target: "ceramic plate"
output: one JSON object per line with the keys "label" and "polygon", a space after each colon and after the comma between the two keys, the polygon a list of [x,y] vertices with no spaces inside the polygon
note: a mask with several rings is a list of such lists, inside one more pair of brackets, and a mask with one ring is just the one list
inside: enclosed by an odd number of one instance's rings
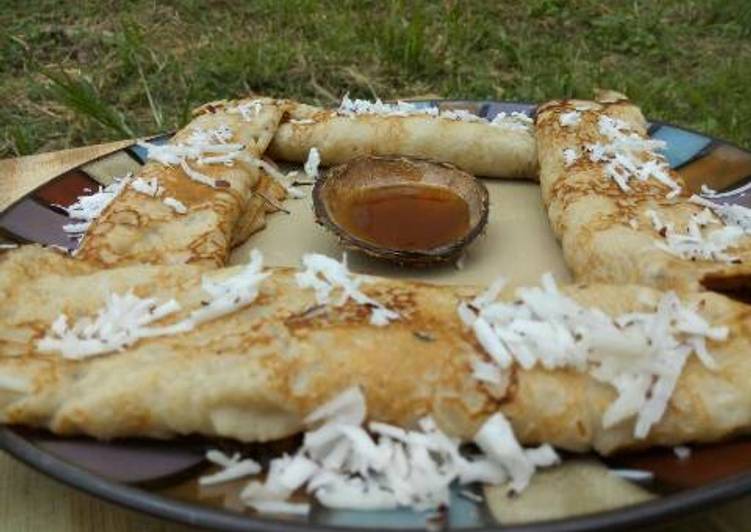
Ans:
{"label": "ceramic plate", "polygon": [[[199,487],[196,479],[210,467],[203,458],[207,448],[240,449],[261,461],[297,445],[293,439],[269,446],[238,446],[234,443],[189,439],[166,442],[131,440],[103,443],[84,438],[58,438],[46,432],[0,426],[0,446],[20,460],[65,483],[124,506],[184,523],[225,530],[322,530],[333,528],[426,529],[426,515],[406,510],[382,512],[334,511],[315,505],[307,519],[260,516],[244,509],[236,496],[242,483]],[[480,503],[454,493],[450,511],[438,525],[458,530],[495,529],[544,532],[613,529],[666,519],[751,492],[751,438],[693,448],[690,457],[680,460],[670,448],[610,458],[597,467],[636,469],[652,473],[652,479],[637,486],[645,502],[624,506],[616,494],[607,506],[614,509],[576,516],[577,508],[566,509],[559,519],[512,524],[495,510],[501,502],[490,491]],[[501,272],[517,284],[534,283],[542,272],[552,270],[563,282],[569,277],[556,242],[547,225],[536,183],[485,180],[491,195],[491,214],[486,234],[470,247],[464,270],[458,271],[449,266],[426,273],[398,270],[355,255],[351,263],[357,271],[397,276],[426,278],[438,282],[485,283]],[[61,228],[68,220],[65,209],[78,198],[112,182],[113,178],[138,170],[144,164],[145,150],[133,145],[64,173],[13,204],[0,215],[0,244],[33,242],[73,249],[76,245]],[[666,141],[668,162],[684,177],[689,188],[697,192],[702,183],[721,192],[713,201],[751,206],[751,153],[721,140],[668,124],[652,121],[649,130],[651,137]],[[270,265],[295,265],[304,251],[340,254],[335,239],[313,224],[309,200],[285,203],[292,213],[271,215],[267,228],[232,253],[234,261],[242,261],[251,247],[260,247]],[[421,105],[437,104],[444,108],[467,109],[489,118],[500,112],[535,113],[533,104],[465,101],[423,101]],[[586,502],[589,496],[584,489],[579,498]],[[166,142],[167,135],[154,142]]]}

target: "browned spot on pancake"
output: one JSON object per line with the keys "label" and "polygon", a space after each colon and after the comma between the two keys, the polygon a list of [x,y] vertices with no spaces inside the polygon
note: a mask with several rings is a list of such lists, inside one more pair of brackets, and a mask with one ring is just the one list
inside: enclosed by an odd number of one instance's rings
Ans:
{"label": "browned spot on pancake", "polygon": [[577,176],[589,170],[600,175],[580,180],[573,180],[569,174],[565,173],[560,174],[553,182],[550,188],[550,198],[559,202],[564,210],[573,203],[590,195],[607,198],[614,202],[620,207],[633,208],[641,202],[650,201],[662,203],[670,189],[666,186],[659,183],[632,180],[629,184],[631,191],[627,193],[623,192],[614,181],[605,175],[599,163],[588,162],[582,164],[582,168],[578,171]]}
{"label": "browned spot on pancake", "polygon": [[406,290],[400,287],[389,287],[381,291],[373,291],[372,297],[391,309],[401,314],[408,313],[417,310],[418,306],[415,297],[415,293],[410,290]]}
{"label": "browned spot on pancake", "polygon": [[519,390],[518,373],[518,367],[515,363],[507,370],[509,373],[509,379],[508,384],[506,388],[504,397],[499,400],[499,404],[501,405],[514,402]]}

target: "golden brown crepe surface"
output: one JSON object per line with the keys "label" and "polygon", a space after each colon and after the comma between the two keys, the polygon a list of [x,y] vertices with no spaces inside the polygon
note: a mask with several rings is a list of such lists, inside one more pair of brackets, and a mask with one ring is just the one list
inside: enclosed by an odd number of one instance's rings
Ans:
{"label": "golden brown crepe surface", "polygon": [[[147,263],[160,264],[181,264],[190,263],[213,267],[224,265],[232,246],[242,242],[254,231],[262,228],[265,211],[253,194],[259,186],[268,188],[268,183],[261,182],[260,171],[253,166],[238,160],[231,167],[223,164],[190,165],[197,170],[218,182],[216,188],[194,181],[178,166],[165,166],[157,162],[148,162],[137,175],[146,180],[156,178],[165,191],[155,199],[126,186],[88,230],[76,254],[78,259],[106,268],[119,265]],[[282,111],[273,100],[262,100],[261,110],[248,121],[241,114],[225,108],[200,114],[185,128],[176,134],[171,143],[182,143],[198,128],[206,130],[228,125],[235,135],[228,142],[245,144],[248,155],[258,157],[263,154],[281,118]],[[180,215],[162,201],[168,197],[175,198],[187,207],[187,213]]]}
{"label": "golden brown crepe surface", "polygon": [[[167,437],[194,433],[263,442],[301,431],[305,414],[353,384],[363,387],[371,418],[408,427],[424,414],[432,414],[446,431],[468,439],[488,415],[500,408],[510,419],[522,443],[548,442],[561,448],[582,451],[592,448],[604,453],[626,448],[717,440],[751,428],[751,391],[746,384],[751,371],[751,317],[748,307],[712,293],[683,295],[687,303],[702,301],[702,313],[712,324],[730,326],[730,340],[709,346],[721,367],[714,373],[691,357],[664,416],[644,441],[633,439],[633,419],[606,430],[600,417],[616,395],[613,389],[573,370],[512,370],[508,387],[483,385],[472,376],[471,359],[487,357],[470,331],[465,330],[456,313],[458,302],[474,295],[474,289],[379,279],[364,286],[364,291],[404,317],[382,328],[370,325],[368,308],[350,303],[341,308],[317,307],[311,290],[296,287],[291,269],[277,269],[264,283],[258,300],[247,308],[184,334],[143,340],[124,351],[76,362],[51,354],[36,354],[34,345],[61,311],[71,316],[94,315],[108,294],[133,290],[138,297],[177,298],[184,310],[172,320],[201,305],[200,269],[187,266],[136,266],[73,276],[47,274],[25,284],[6,287],[0,307],[0,383],[7,383],[0,397],[0,418],[4,422],[46,427],[59,434],[89,434],[99,438],[131,436]],[[612,315],[648,309],[660,294],[648,287],[570,286],[564,291],[583,305],[595,305]],[[222,277],[237,272],[235,268],[209,274]]]}
{"label": "golden brown crepe surface", "polygon": [[537,159],[533,129],[511,129],[495,127],[486,123],[458,121],[424,115],[396,116],[365,115],[341,116],[335,112],[303,104],[290,103],[285,118],[276,133],[269,147],[269,154],[275,159],[296,162],[305,162],[311,148],[318,148],[323,166],[327,166],[341,163],[359,155],[403,155],[451,163],[466,171],[480,176],[537,179]]}
{"label": "golden brown crepe surface", "polygon": [[[575,100],[554,101],[541,106],[536,117],[536,132],[540,166],[540,182],[543,200],[547,209],[552,229],[560,240],[565,259],[577,280],[621,284],[635,283],[665,289],[695,290],[710,289],[747,289],[751,287],[751,238],[743,236],[738,247],[730,248],[728,252],[741,260],[738,264],[701,260],[694,261],[681,258],[658,248],[655,243],[663,239],[646,214],[652,209],[664,222],[674,223],[676,231],[684,232],[690,216],[702,211],[703,207],[688,201],[690,194],[678,174],[671,171],[671,177],[683,187],[683,192],[674,199],[665,198],[670,188],[652,179],[642,182],[633,179],[629,182],[632,192],[623,192],[616,183],[605,174],[602,163],[591,161],[583,150],[585,145],[605,140],[598,130],[598,119],[603,115],[623,120],[640,136],[647,137],[646,122],[638,107],[623,99],[603,103]],[[581,123],[573,128],[560,125],[560,115],[581,108]],[[564,164],[563,149],[574,148],[580,155],[568,169]]]}

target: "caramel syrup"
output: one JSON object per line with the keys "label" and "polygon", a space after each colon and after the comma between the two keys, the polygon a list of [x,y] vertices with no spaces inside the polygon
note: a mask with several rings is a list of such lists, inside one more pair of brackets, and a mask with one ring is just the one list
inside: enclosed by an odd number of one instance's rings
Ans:
{"label": "caramel syrup", "polygon": [[466,235],[469,228],[469,208],[465,200],[448,189],[426,185],[405,184],[365,188],[356,192],[340,203],[335,214],[338,223],[355,236],[365,241],[392,249],[415,251],[433,249],[455,241]]}

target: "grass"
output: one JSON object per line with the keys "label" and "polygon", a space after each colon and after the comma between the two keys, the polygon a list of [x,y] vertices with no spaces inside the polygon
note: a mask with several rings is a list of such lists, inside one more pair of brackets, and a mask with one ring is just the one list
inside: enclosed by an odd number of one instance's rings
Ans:
{"label": "grass", "polygon": [[683,124],[751,147],[751,4],[746,0],[601,1],[597,0],[406,1],[222,0],[64,2],[41,0],[15,3],[0,13],[0,158],[159,132],[185,124],[191,108],[205,101],[255,92],[290,97],[330,105],[348,90],[352,96],[388,98],[431,94],[445,97],[536,101],[569,96],[588,97],[597,86],[624,91],[642,106],[648,116]]}

